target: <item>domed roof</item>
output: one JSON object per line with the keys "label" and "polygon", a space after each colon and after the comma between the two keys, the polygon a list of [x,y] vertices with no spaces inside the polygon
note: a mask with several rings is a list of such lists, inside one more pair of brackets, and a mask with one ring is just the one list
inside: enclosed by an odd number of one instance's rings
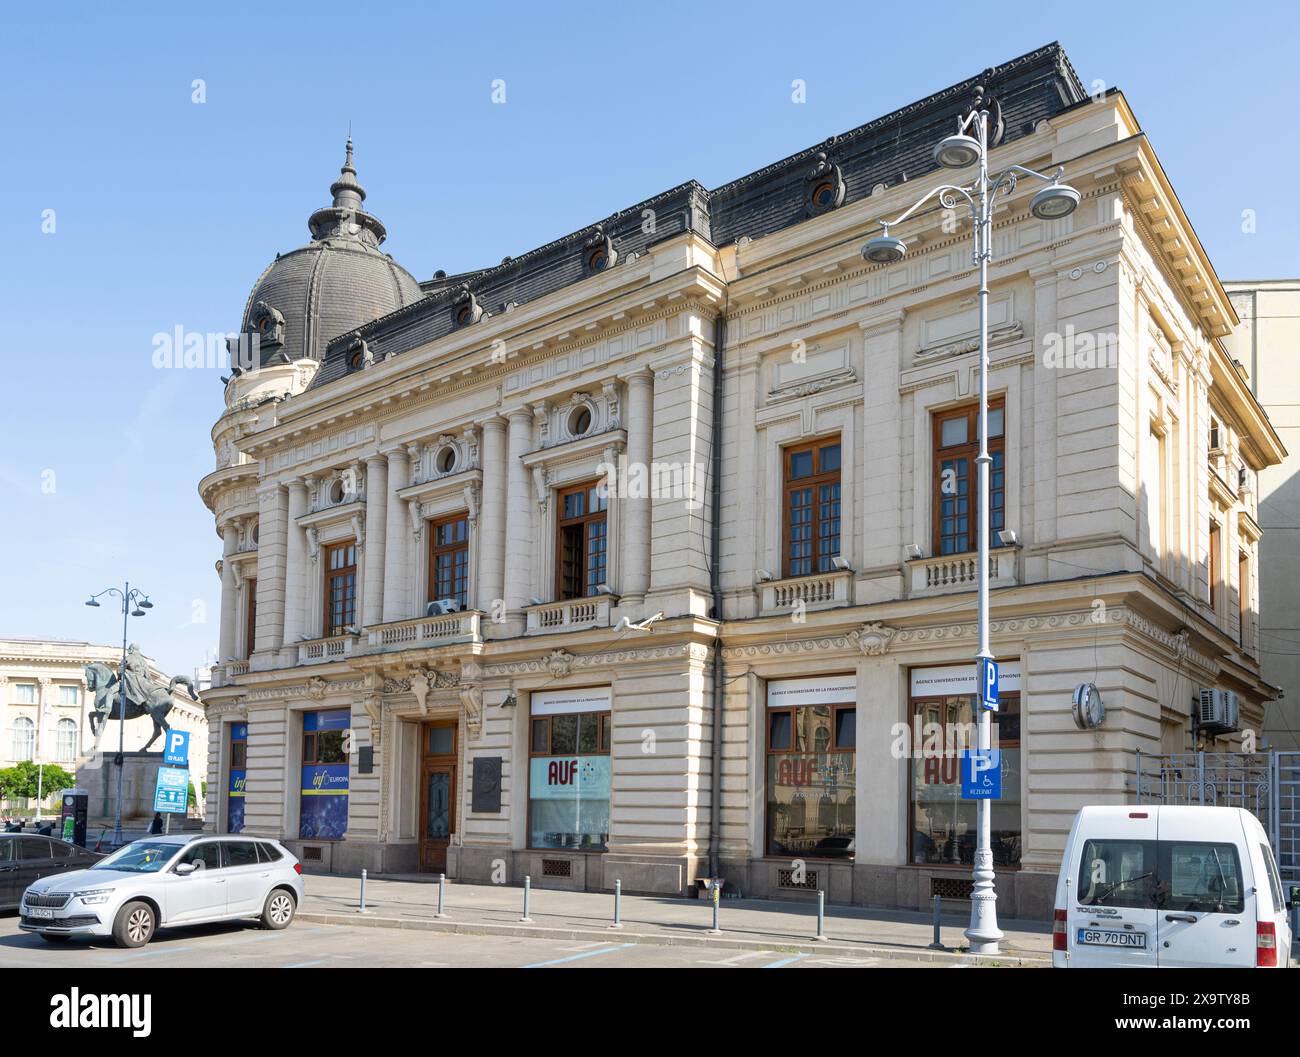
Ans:
{"label": "domed roof", "polygon": [[387,233],[381,221],[362,209],[366,193],[357,181],[350,138],[340,176],[331,186],[332,205],[313,212],[308,222],[312,240],[305,246],[277,257],[254,284],[245,308],[242,331],[258,334],[261,363],[285,362],[303,358],[320,359],[330,339],[424,297],[416,279],[379,248]]}

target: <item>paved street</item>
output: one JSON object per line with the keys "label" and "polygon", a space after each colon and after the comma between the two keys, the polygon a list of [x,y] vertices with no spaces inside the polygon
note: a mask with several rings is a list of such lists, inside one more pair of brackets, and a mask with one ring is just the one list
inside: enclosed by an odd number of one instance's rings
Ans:
{"label": "paved street", "polygon": [[616,967],[713,968],[809,968],[926,967],[928,963],[819,953],[807,947],[741,951],[628,943],[618,937],[607,942],[440,933],[394,929],[296,923],[282,932],[270,932],[251,926],[213,925],[161,931],[143,950],[121,950],[108,941],[75,941],[56,946],[20,931],[15,913],[0,914],[0,968],[263,967],[267,968],[466,967],[609,968]]}

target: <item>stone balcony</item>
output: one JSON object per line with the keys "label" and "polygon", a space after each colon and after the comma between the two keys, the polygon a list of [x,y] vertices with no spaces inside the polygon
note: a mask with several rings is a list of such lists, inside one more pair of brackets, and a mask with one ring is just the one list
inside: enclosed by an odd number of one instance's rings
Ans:
{"label": "stone balcony", "polygon": [[352,655],[361,639],[358,635],[345,634],[300,642],[297,647],[298,664],[303,665],[326,663],[341,660]]}
{"label": "stone balcony", "polygon": [[482,612],[468,610],[439,616],[429,616],[377,625],[367,630],[367,652],[439,646],[462,643],[474,643],[482,641],[481,630]]}
{"label": "stone balcony", "polygon": [[[906,562],[910,597],[917,597],[978,590],[978,563],[976,551],[961,554],[914,559]],[[1017,547],[994,548],[990,553],[990,589],[1012,586],[1018,583],[1017,562]]]}
{"label": "stone balcony", "polygon": [[212,669],[212,687],[217,688],[230,685],[235,677],[245,674],[249,671],[249,660],[231,660],[219,665],[214,665]]}
{"label": "stone balcony", "polygon": [[527,607],[526,634],[540,634],[610,626],[611,609],[616,600],[611,595],[597,595],[583,598],[564,600]]}
{"label": "stone balcony", "polygon": [[801,603],[805,611],[824,609],[851,604],[853,573],[848,570],[838,570],[830,572],[760,583],[760,615],[769,616],[788,613]]}

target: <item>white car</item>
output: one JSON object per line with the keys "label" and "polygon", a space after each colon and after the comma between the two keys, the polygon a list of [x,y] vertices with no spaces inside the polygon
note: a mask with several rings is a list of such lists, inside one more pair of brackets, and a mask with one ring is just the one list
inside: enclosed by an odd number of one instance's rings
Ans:
{"label": "white car", "polygon": [[1057,967],[1288,967],[1292,938],[1288,920],[1288,906],[1267,834],[1255,816],[1240,807],[1153,806],[1085,806],[1076,817],[1068,839],[1057,886],[1054,911],[1053,964]]}
{"label": "white car", "polygon": [[267,929],[283,929],[291,923],[304,896],[300,862],[279,842],[264,838],[192,835],[157,835],[129,843],[91,867],[39,880],[25,890],[20,907],[20,928],[54,942],[71,937],[113,937],[121,947],[141,947],[149,941],[158,927],[257,917]]}

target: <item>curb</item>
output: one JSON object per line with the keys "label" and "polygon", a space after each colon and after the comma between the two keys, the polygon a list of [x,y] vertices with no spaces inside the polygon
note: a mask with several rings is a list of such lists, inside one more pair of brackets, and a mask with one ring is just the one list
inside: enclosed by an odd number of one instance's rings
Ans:
{"label": "curb", "polygon": [[[1008,953],[993,957],[966,954],[956,950],[940,952],[922,948],[845,944],[832,941],[815,941],[810,938],[780,937],[764,940],[708,936],[703,928],[699,934],[670,935],[661,933],[640,933],[623,931],[618,934],[619,941],[671,947],[723,948],[741,950],[781,950],[792,949],[821,954],[835,953],[895,960],[921,961],[950,966],[1003,967],[1051,967],[1051,958],[1015,953]],[[300,911],[295,920],[317,924],[403,929],[466,935],[485,935],[568,940],[573,939],[612,940],[609,930],[572,927],[547,927],[479,922],[443,921],[419,918],[376,917],[368,910],[367,915]]]}

